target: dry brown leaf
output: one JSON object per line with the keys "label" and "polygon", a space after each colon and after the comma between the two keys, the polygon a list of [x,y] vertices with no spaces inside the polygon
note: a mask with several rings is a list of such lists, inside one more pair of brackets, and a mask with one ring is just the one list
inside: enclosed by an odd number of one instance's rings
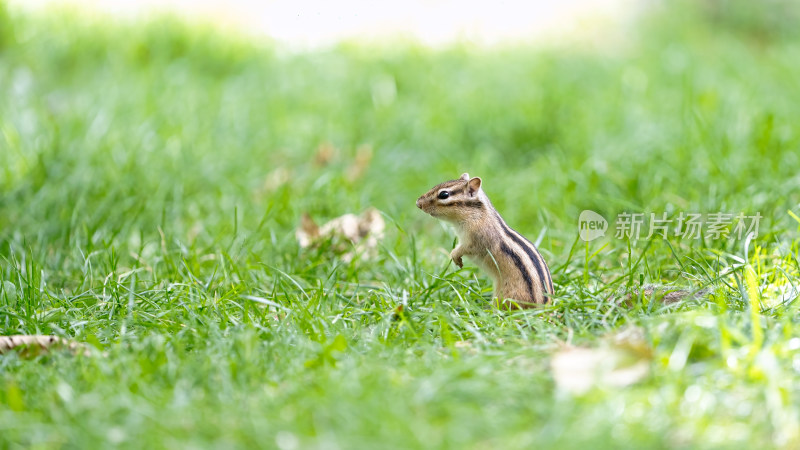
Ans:
{"label": "dry brown leaf", "polygon": [[352,182],[360,178],[369,166],[372,160],[373,154],[372,147],[368,145],[363,145],[357,149],[355,158],[353,162],[347,170],[347,179]]}
{"label": "dry brown leaf", "polygon": [[[668,285],[655,285],[652,284],[641,287],[641,295],[648,301],[654,301],[662,303],[666,305],[674,304],[684,300],[697,299],[710,293],[709,289],[692,290],[679,288]],[[622,287],[608,299],[619,305],[623,305],[627,307],[631,307],[634,301],[640,294],[640,287],[634,287],[629,291]]]}
{"label": "dry brown leaf", "polygon": [[595,348],[565,346],[552,356],[550,367],[558,389],[578,394],[585,393],[593,387],[622,387],[634,384],[648,376],[650,372],[651,349],[644,340],[641,329],[631,328],[607,337]]}
{"label": "dry brown leaf", "polygon": [[301,247],[304,248],[308,247],[320,236],[319,227],[307,212],[302,214],[300,227],[296,230],[296,237]]}
{"label": "dry brown leaf", "polygon": [[256,193],[258,197],[274,192],[291,180],[292,176],[292,172],[288,169],[284,167],[278,167],[271,171],[265,176],[264,181],[260,189]]}
{"label": "dry brown leaf", "polygon": [[300,227],[296,230],[296,237],[301,247],[306,248],[323,241],[330,240],[334,243],[332,247],[336,252],[344,252],[342,259],[349,262],[358,253],[373,257],[374,250],[383,236],[385,228],[385,222],[378,211],[370,207],[359,216],[348,214],[338,217],[322,225],[318,226],[308,214],[303,214]]}
{"label": "dry brown leaf", "polygon": [[330,164],[331,162],[336,156],[338,152],[336,148],[331,144],[328,141],[319,145],[315,153],[314,158],[314,164],[319,167],[324,167]]}
{"label": "dry brown leaf", "polygon": [[82,353],[86,356],[90,356],[91,354],[86,346],[80,343],[69,341],[65,339],[50,335],[13,335],[11,336],[0,336],[0,354],[15,350],[19,352],[21,356],[30,357],[53,350],[67,350],[74,354]]}

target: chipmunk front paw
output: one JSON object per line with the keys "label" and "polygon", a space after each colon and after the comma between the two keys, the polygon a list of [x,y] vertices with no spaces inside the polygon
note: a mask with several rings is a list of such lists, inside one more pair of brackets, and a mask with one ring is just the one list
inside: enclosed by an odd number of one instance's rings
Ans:
{"label": "chipmunk front paw", "polygon": [[459,255],[454,251],[452,252],[451,252],[450,256],[452,260],[459,268],[463,268],[463,264],[462,257]]}

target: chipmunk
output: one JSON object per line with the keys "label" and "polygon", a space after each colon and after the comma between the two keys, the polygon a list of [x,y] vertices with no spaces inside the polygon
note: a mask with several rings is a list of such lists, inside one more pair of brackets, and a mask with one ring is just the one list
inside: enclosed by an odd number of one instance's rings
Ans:
{"label": "chipmunk", "polygon": [[417,207],[431,216],[454,225],[459,242],[449,256],[458,267],[463,267],[462,257],[467,256],[491,276],[494,283],[494,296],[509,306],[525,308],[547,303],[554,290],[551,273],[542,256],[531,242],[509,227],[492,205],[489,199],[482,189],[482,180],[478,177],[471,178],[466,172],[459,179],[444,182],[434,187],[416,201]]}

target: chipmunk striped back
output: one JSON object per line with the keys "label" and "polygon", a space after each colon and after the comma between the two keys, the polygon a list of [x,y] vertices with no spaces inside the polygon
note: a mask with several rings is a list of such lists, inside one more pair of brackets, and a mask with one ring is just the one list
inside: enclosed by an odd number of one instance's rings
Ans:
{"label": "chipmunk striped back", "polygon": [[457,180],[446,181],[434,187],[417,200],[417,206],[429,215],[453,224],[459,239],[459,244],[451,253],[452,260],[461,268],[463,256],[467,256],[492,277],[495,285],[495,296],[501,300],[513,300],[521,307],[547,303],[554,290],[551,273],[543,257],[531,242],[507,225],[481,188],[482,182],[479,177],[471,178],[466,172]]}

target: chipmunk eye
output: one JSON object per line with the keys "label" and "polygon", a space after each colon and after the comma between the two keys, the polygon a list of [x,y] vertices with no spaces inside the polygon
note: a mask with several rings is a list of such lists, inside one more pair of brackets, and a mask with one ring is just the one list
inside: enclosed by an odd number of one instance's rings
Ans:
{"label": "chipmunk eye", "polygon": [[438,194],[438,198],[441,199],[446,199],[449,197],[450,193],[447,191],[442,191]]}

